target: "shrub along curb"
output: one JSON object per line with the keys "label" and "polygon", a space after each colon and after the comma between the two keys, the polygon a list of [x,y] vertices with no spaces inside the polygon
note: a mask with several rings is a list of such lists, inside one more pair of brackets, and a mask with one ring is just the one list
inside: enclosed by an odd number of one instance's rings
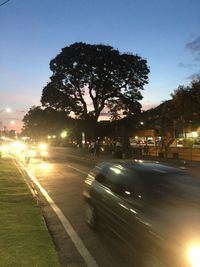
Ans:
{"label": "shrub along curb", "polygon": [[0,161],[0,223],[0,266],[27,267],[27,266],[48,267],[56,267],[60,265],[57,253],[46,226],[39,206],[38,206],[22,176],[11,158],[2,158]]}

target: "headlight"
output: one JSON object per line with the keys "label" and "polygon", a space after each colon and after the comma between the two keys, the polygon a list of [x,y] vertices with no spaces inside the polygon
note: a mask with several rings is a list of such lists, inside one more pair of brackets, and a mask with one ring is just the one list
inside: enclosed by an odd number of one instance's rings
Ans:
{"label": "headlight", "polygon": [[41,150],[45,150],[47,147],[48,146],[44,143],[41,143],[39,146],[40,151]]}
{"label": "headlight", "polygon": [[43,151],[39,154],[42,156],[43,156],[43,157],[48,155],[47,151]]}
{"label": "headlight", "polygon": [[8,147],[6,145],[2,145],[0,148],[1,151],[3,152],[7,152],[8,151]]}
{"label": "headlight", "polygon": [[192,267],[200,267],[200,245],[193,245],[195,246],[191,246],[188,250],[188,251],[187,255],[190,263]]}
{"label": "headlight", "polygon": [[28,153],[28,154],[30,157],[34,157],[36,154],[37,153],[33,150],[30,150]]}

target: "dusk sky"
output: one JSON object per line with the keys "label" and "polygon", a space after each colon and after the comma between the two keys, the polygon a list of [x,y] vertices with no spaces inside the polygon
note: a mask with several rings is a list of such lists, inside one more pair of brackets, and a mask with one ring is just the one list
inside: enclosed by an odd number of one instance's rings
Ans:
{"label": "dusk sky", "polygon": [[[21,125],[20,120],[32,105],[39,105],[43,87],[47,84],[51,73],[49,69],[49,62],[60,52],[62,48],[76,42],[84,42],[92,44],[108,44],[122,52],[129,52],[140,56],[146,59],[150,68],[149,83],[143,92],[143,109],[153,107],[170,98],[170,94],[180,85],[187,85],[200,74],[200,0],[194,0],[67,0],[11,0],[0,7],[0,93],[0,121],[9,128],[17,129]],[[2,111],[5,107],[9,107],[13,110],[9,114]],[[9,124],[11,120],[15,120],[17,124],[11,127]],[[0,0],[0,4],[6,1]]]}

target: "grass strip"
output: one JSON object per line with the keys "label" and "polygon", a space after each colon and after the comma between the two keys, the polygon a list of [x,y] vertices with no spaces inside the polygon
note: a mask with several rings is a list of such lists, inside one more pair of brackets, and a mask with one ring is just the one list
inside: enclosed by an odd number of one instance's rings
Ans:
{"label": "grass strip", "polygon": [[55,267],[60,266],[56,250],[44,222],[41,211],[33,197],[28,187],[12,159],[2,158],[0,161],[0,266],[5,267],[33,267]]}

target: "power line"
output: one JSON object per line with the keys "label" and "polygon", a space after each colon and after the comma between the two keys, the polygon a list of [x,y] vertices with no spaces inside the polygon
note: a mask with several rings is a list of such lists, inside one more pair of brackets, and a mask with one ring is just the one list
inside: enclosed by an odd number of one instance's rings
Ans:
{"label": "power line", "polygon": [[0,7],[10,1],[11,0],[8,0],[4,1],[4,2],[0,4]]}

